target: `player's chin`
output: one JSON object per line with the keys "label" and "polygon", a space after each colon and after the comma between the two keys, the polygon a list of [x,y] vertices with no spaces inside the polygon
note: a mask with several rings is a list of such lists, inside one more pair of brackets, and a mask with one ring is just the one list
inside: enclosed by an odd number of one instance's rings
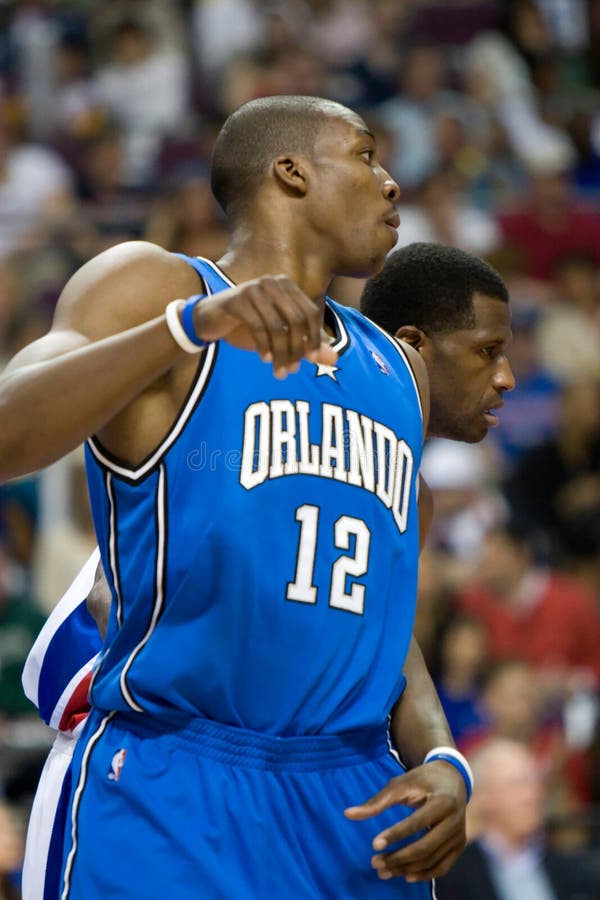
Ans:
{"label": "player's chin", "polygon": [[489,426],[479,418],[478,420],[471,423],[464,429],[463,436],[459,439],[466,443],[477,443],[483,440],[487,435],[489,430]]}

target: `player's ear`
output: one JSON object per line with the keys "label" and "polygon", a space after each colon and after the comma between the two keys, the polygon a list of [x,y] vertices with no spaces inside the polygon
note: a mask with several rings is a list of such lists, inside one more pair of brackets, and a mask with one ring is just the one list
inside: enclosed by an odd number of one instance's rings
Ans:
{"label": "player's ear", "polygon": [[305,195],[307,188],[307,170],[301,157],[280,156],[276,158],[273,163],[273,174],[276,180],[289,191],[297,195]]}
{"label": "player's ear", "polygon": [[395,334],[395,337],[411,345],[421,354],[429,340],[428,336],[420,329],[415,326],[409,325],[404,325],[399,328]]}

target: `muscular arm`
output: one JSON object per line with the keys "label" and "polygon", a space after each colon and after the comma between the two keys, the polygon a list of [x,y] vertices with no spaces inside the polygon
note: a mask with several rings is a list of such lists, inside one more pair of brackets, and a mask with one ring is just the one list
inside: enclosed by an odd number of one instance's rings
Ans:
{"label": "muscular arm", "polygon": [[[168,431],[187,392],[198,363],[197,354],[187,355],[175,342],[166,324],[165,309],[170,301],[200,292],[198,274],[185,261],[149,243],[131,242],[114,247],[87,263],[72,277],[60,297],[51,331],[15,357],[0,380],[0,481],[23,474],[52,462],[96,432],[110,451],[134,466],[158,445]],[[265,275],[217,293],[196,306],[193,321],[198,335],[206,341],[224,339],[238,347],[255,350],[272,363],[278,378],[295,369],[303,357],[331,365],[338,357],[323,338],[321,309],[286,277]]]}
{"label": "muscular arm", "polygon": [[17,476],[54,461],[94,432],[98,432],[185,356],[169,333],[163,313],[168,301],[178,296],[188,296],[199,289],[198,276],[183,261],[151,245],[132,243],[111,249],[88,263],[73,276],[61,295],[51,331],[18,354],[7,367],[0,380],[0,415],[3,425],[0,434],[0,481]]}

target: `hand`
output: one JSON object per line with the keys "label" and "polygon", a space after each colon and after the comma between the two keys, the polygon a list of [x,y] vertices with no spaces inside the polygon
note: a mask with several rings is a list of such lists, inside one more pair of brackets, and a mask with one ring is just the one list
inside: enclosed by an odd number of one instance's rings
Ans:
{"label": "hand", "polygon": [[[446,873],[465,847],[466,841],[465,823],[466,791],[463,779],[452,766],[442,761],[435,761],[416,768],[391,780],[381,791],[359,806],[348,808],[343,812],[349,819],[362,820],[380,814],[383,810],[398,804],[416,807],[416,811],[402,821],[378,834],[373,841],[373,849],[379,853],[372,858],[371,863],[383,880],[402,875],[407,881],[428,881]],[[387,853],[383,852],[387,847],[422,831],[426,832],[406,847]]]}
{"label": "hand", "polygon": [[329,365],[335,364],[338,355],[329,347],[329,339],[322,327],[322,313],[318,305],[311,300],[286,275],[260,277],[219,293],[200,302],[194,312],[194,323],[198,336],[207,341],[223,339],[237,347],[256,350],[266,362],[272,362],[276,377],[284,377],[290,372],[297,371],[300,361],[305,357],[312,361]]}

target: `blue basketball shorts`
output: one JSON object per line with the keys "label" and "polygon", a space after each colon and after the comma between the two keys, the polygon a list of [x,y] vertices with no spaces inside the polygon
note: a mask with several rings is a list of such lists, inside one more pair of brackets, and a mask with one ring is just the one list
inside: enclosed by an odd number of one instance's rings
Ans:
{"label": "blue basketball shorts", "polygon": [[294,900],[395,900],[430,900],[434,895],[431,883],[409,884],[403,879],[380,880],[370,863],[374,835],[410,813],[409,808],[398,806],[362,823],[345,819],[343,808],[363,802],[404,770],[390,751],[385,729],[335,736],[276,738],[199,719],[189,720],[183,727],[166,731],[146,716],[103,715],[93,710],[76,749],[63,853],[61,900]]}

